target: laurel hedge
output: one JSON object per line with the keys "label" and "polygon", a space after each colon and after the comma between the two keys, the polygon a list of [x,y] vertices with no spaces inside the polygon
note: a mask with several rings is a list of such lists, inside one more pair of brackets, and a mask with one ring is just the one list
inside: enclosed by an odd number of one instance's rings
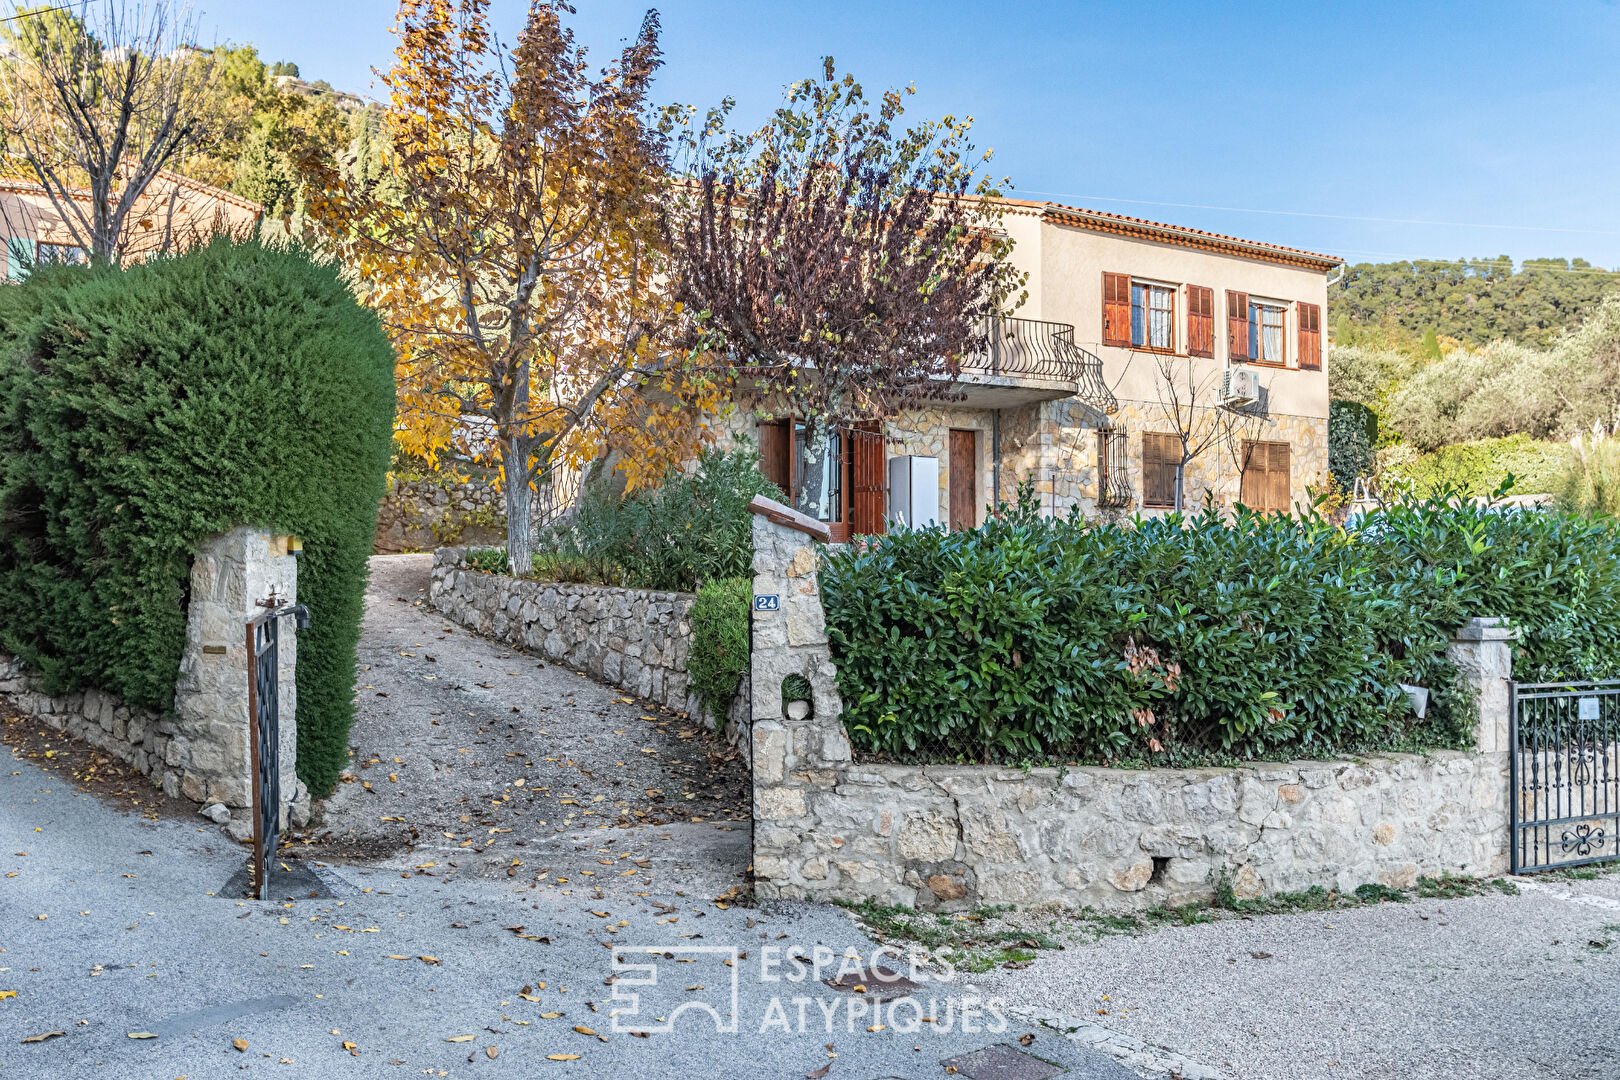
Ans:
{"label": "laurel hedge", "polygon": [[[974,531],[903,530],[831,553],[820,580],[848,731],[857,750],[898,760],[1171,764],[1469,746],[1477,711],[1444,653],[1454,630],[1471,616],[1502,616],[1521,630],[1514,671],[1520,679],[1610,677],[1620,672],[1611,629],[1620,623],[1620,533],[1611,519],[1477,507],[1462,500],[1439,498],[1391,509],[1347,530],[1316,516],[1172,515],[1119,524],[1041,518],[1029,503]],[[1424,719],[1415,717],[1401,683],[1429,687],[1432,702]]]}
{"label": "laurel hedge", "polygon": [[359,304],[337,270],[296,249],[220,240],[186,254],[128,267],[40,267],[24,282],[0,290],[0,644],[42,672],[55,693],[93,685],[143,707],[170,709],[186,633],[190,558],[201,540],[246,523],[302,537],[299,594],[314,618],[301,634],[298,669],[298,775],[318,797],[332,790],[346,761],[362,600],[377,513],[389,460],[394,411],[392,351],[374,315]]}

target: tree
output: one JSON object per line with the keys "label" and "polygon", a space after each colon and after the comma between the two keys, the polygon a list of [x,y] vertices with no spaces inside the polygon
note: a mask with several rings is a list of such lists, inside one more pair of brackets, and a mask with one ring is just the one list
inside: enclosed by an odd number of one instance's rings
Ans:
{"label": "tree", "polygon": [[29,8],[24,14],[38,13],[5,25],[14,58],[0,65],[0,122],[6,154],[40,185],[75,243],[97,260],[117,261],[133,248],[167,250],[192,238],[175,237],[176,202],[186,195],[177,185],[166,186],[160,203],[145,196],[160,172],[209,138],[207,103],[217,72],[213,56],[194,48],[195,23],[169,0],[105,0],[96,6],[82,0],[76,13]]}
{"label": "tree", "polygon": [[1011,244],[998,232],[999,209],[983,197],[999,193],[980,169],[990,154],[977,155],[968,139],[971,120],[951,117],[899,129],[905,91],[888,90],[874,108],[851,75],[838,76],[830,56],[821,77],[794,83],[772,118],[752,134],[716,138],[729,104],[712,113],[690,141],[695,182],[680,189],[666,227],[676,259],[676,297],[696,313],[690,342],[698,352],[733,366],[740,395],[767,410],[801,418],[807,427],[800,509],[817,506],[829,426],[838,421],[890,415],[924,398],[948,397],[962,357],[983,347],[985,320],[1020,281],[1005,259]]}
{"label": "tree", "polygon": [[269,68],[271,77],[289,76],[297,79],[300,74],[299,66],[295,63],[286,61],[277,61]]}
{"label": "tree", "polygon": [[1269,421],[1265,402],[1266,388],[1262,387],[1260,399],[1247,406],[1231,408],[1220,405],[1223,371],[1217,367],[1202,374],[1191,360],[1164,353],[1155,353],[1157,402],[1163,420],[1171,428],[1180,448],[1180,458],[1176,466],[1174,509],[1180,511],[1186,508],[1185,478],[1188,466],[1212,450],[1227,452],[1239,476],[1245,466],[1246,445],[1257,439]]}
{"label": "tree", "polygon": [[388,160],[389,185],[315,151],[300,156],[310,216],[331,248],[353,268],[396,346],[402,449],[435,463],[447,451],[499,461],[507,518],[508,555],[514,573],[532,574],[531,510],[535,486],[565,466],[577,469],[616,448],[631,487],[661,476],[669,464],[688,456],[705,434],[699,410],[709,383],[686,378],[684,358],[661,347],[671,338],[680,313],[661,288],[666,263],[655,212],[666,178],[666,150],[661,132],[647,123],[649,86],[660,61],[657,13],[648,12],[635,39],[595,77],[561,17],[572,10],[560,0],[532,1],[515,47],[504,52],[487,26],[487,0],[403,0],[398,11],[396,63],[383,78],[392,102],[370,144]]}

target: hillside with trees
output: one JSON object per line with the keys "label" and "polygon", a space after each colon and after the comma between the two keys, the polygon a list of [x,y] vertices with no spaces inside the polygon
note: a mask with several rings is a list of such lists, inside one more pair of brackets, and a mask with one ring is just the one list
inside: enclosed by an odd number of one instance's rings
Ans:
{"label": "hillside with trees", "polygon": [[1341,280],[1329,290],[1329,307],[1338,344],[1354,344],[1370,340],[1398,346],[1427,346],[1433,359],[1433,340],[1445,336],[1470,345],[1483,346],[1500,339],[1539,347],[1551,344],[1559,332],[1575,325],[1620,284],[1620,275],[1592,265],[1584,259],[1547,258],[1526,260],[1517,267],[1507,255],[1496,258],[1358,264],[1347,268]]}

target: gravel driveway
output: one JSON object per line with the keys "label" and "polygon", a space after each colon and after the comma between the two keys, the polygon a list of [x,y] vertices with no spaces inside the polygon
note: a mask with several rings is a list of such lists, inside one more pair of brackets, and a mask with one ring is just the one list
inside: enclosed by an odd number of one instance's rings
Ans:
{"label": "gravel driveway", "polygon": [[330,800],[310,854],[319,858],[379,862],[406,875],[508,877],[535,883],[537,890],[634,891],[677,884],[687,893],[717,895],[745,885],[750,833],[748,777],[732,751],[697,723],[530,654],[476,636],[426,606],[432,555],[374,556],[363,621],[351,768]]}
{"label": "gravel driveway", "polygon": [[1211,1074],[1239,1080],[1455,1080],[1607,1080],[1620,1075],[1612,1038],[1620,1015],[1620,873],[1592,880],[1519,879],[1520,894],[1379,904],[1351,910],[1235,918],[1047,951],[1026,971],[994,971],[979,982],[986,993],[1002,995],[1019,1015],[1053,1018],[1061,1028],[1098,1025],[1182,1055]]}

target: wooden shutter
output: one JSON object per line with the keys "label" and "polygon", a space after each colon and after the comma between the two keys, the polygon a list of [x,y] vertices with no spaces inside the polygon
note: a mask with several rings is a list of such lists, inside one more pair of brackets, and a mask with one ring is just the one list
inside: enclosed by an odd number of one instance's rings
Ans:
{"label": "wooden shutter", "polygon": [[1130,347],[1131,343],[1131,280],[1129,275],[1104,272],[1103,277],[1103,316],[1102,345]]}
{"label": "wooden shutter", "polygon": [[1174,507],[1176,480],[1181,460],[1181,446],[1179,437],[1172,434],[1144,433],[1142,446],[1143,474],[1142,500],[1145,507]]}
{"label": "wooden shutter", "polygon": [[1228,357],[1232,360],[1247,360],[1252,356],[1249,329],[1249,298],[1246,292],[1228,290],[1226,294],[1228,330]]}
{"label": "wooden shutter", "polygon": [[1291,508],[1291,447],[1285,442],[1251,442],[1244,443],[1244,463],[1241,478],[1240,502],[1252,510],[1267,512],[1288,512]]}
{"label": "wooden shutter", "polygon": [[1297,304],[1299,324],[1299,365],[1301,369],[1321,370],[1321,360],[1320,306],[1301,302]]}
{"label": "wooden shutter", "polygon": [[1190,285],[1187,287],[1188,303],[1188,352],[1190,356],[1214,357],[1213,334],[1213,289],[1206,287]]}
{"label": "wooden shutter", "polygon": [[775,421],[758,425],[756,432],[761,458],[761,471],[765,477],[781,489],[785,501],[791,502],[791,452],[792,440],[788,421]]}
{"label": "wooden shutter", "polygon": [[886,476],[885,443],[880,421],[857,424],[850,432],[852,443],[852,464],[851,523],[854,534],[876,535],[885,532],[885,502]]}

